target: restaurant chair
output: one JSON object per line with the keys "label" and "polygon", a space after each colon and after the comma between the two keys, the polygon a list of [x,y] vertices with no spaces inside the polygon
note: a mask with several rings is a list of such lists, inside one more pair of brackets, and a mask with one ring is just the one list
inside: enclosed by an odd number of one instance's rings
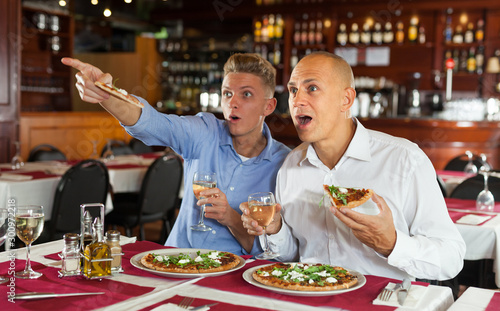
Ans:
{"label": "restaurant chair", "polygon": [[[484,188],[484,175],[478,174],[463,181],[457,186],[455,188],[450,195],[450,198],[466,199],[471,200],[476,200],[478,195]],[[488,178],[488,188],[492,193],[496,201],[500,201],[500,178],[490,175]]]}
{"label": "restaurant chair", "polygon": [[67,159],[64,153],[54,146],[49,144],[41,144],[34,147],[30,152],[28,158],[27,162],[44,161],[51,161],[55,160],[66,161]]}
{"label": "restaurant chair", "polygon": [[443,180],[439,175],[437,175],[437,179],[439,187],[443,195],[443,197],[447,197],[447,194],[445,182]]}
{"label": "restaurant chair", "polygon": [[132,149],[124,142],[119,140],[108,140],[110,141],[106,144],[105,144],[101,152],[101,156],[102,158],[110,147],[113,154],[114,155],[130,155],[134,154]]}
{"label": "restaurant chair", "polygon": [[164,244],[171,230],[173,224],[175,211],[180,205],[179,191],[183,178],[183,165],[181,159],[178,155],[171,153],[157,158],[149,167],[142,182],[140,192],[138,193],[115,193],[113,202],[114,208],[112,212],[106,216],[105,221],[106,225],[120,226],[124,227],[127,236],[132,236],[132,230],[138,226],[140,227],[140,231],[139,240],[145,240],[144,224],[154,222],[161,220],[162,224],[161,234],[159,243]]}
{"label": "restaurant chair", "polygon": [[[46,222],[47,229],[43,230],[49,234],[44,238],[50,241],[60,239],[66,233],[80,233],[80,205],[87,203],[100,203],[105,204],[109,188],[109,177],[107,168],[102,162],[92,159],[82,161],[73,166],[63,175],[56,188],[52,212],[50,221]],[[95,217],[100,216],[96,214],[91,216]]]}
{"label": "restaurant chair", "polygon": [[[444,169],[444,170],[457,171],[464,171],[465,167],[468,163],[469,162],[468,157],[465,153],[461,155],[457,156],[449,161],[446,165]],[[477,168],[478,173],[482,165],[490,169],[493,167],[486,161],[482,159],[481,158],[481,157],[477,155],[473,155],[473,163]]]}
{"label": "restaurant chair", "polygon": [[155,152],[152,146],[149,146],[144,143],[140,140],[135,138],[132,138],[129,142],[129,146],[132,150],[134,154],[142,154]]}

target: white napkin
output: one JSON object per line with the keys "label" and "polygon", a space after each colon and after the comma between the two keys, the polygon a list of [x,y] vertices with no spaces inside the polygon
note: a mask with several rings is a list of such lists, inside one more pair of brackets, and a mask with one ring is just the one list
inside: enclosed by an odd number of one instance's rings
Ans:
{"label": "white napkin", "polygon": [[0,175],[0,179],[6,180],[19,181],[31,180],[33,177],[34,176],[18,174],[8,173],[3,173]]}
{"label": "white napkin", "polygon": [[[416,308],[421,297],[425,295],[427,288],[426,286],[416,285],[412,285],[405,301],[403,305],[406,308]],[[378,296],[373,302],[373,304],[378,305],[384,305],[396,307],[401,307],[397,300],[397,292],[393,292],[393,293],[388,301],[381,301]],[[389,282],[386,288],[394,288],[397,284]]]}
{"label": "white napkin", "polygon": [[466,215],[457,220],[456,223],[460,224],[477,225],[491,218],[493,216],[486,216],[471,214],[467,214],[469,215]]}
{"label": "white napkin", "polygon": [[[154,311],[185,311],[186,309],[180,307],[176,304],[171,303],[167,303],[159,306],[151,310]],[[210,307],[205,307],[201,309],[196,310],[202,311],[206,311],[210,309]],[[193,308],[194,307],[189,307],[188,310]]]}

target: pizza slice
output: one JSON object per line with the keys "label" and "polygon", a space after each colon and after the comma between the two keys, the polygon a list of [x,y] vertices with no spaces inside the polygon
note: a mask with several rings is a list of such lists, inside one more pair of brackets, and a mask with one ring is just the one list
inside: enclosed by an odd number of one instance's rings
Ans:
{"label": "pizza slice", "polygon": [[354,208],[363,204],[371,198],[373,194],[373,190],[371,189],[338,187],[334,186],[323,185],[325,194],[329,199],[332,205],[339,209],[341,207]]}
{"label": "pizza slice", "polygon": [[96,81],[94,84],[99,88],[104,91],[115,97],[140,108],[143,108],[144,106],[138,99],[133,96],[130,95],[126,90],[118,88],[115,86],[103,83],[104,82]]}

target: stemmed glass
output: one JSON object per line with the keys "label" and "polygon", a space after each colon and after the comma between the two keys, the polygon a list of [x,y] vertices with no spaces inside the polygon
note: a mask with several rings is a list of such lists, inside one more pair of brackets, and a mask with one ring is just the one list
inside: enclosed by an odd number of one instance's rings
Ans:
{"label": "stemmed glass", "polygon": [[[193,190],[195,197],[199,200],[205,198],[200,196],[200,192],[211,188],[215,188],[217,184],[216,177],[216,173],[212,172],[195,172],[193,178]],[[204,222],[205,204],[203,204],[201,208],[199,221],[198,224],[191,226],[191,229],[195,231],[209,231],[213,229],[209,226],[205,225]]]}
{"label": "stemmed glass", "polygon": [[109,139],[108,138],[105,151],[102,156],[105,160],[105,161],[112,160],[114,159],[114,155],[113,151],[111,147],[111,140]]}
{"label": "stemmed glass", "polygon": [[481,170],[480,172],[484,177],[484,188],[478,195],[476,201],[476,208],[477,210],[488,211],[492,211],[494,210],[495,202],[493,194],[489,191],[488,186],[488,177],[490,172],[486,170]]}
{"label": "stemmed glass", "polygon": [[[8,210],[5,208],[0,208],[0,246],[4,244],[5,241],[7,236],[8,222]],[[0,284],[5,283],[9,281],[9,278],[2,276],[0,276]]]}
{"label": "stemmed glass", "polygon": [[266,229],[271,222],[274,216],[276,208],[276,203],[275,198],[272,192],[260,192],[249,195],[248,200],[248,205],[251,217],[258,222],[259,225],[263,227],[264,231],[264,243],[265,247],[264,252],[260,254],[255,256],[255,258],[260,259],[271,259],[275,258],[279,256],[279,254],[271,251],[269,247]]}
{"label": "stemmed glass", "polygon": [[97,146],[98,142],[97,140],[93,140],[91,141],[92,145],[92,149],[93,147],[92,153],[89,158],[92,159],[98,159],[99,157],[97,150]]}
{"label": "stemmed glass", "polygon": [[24,162],[20,154],[20,143],[16,141],[15,143],[16,149],[16,153],[12,159],[11,160],[11,165],[13,170],[20,169],[23,165],[24,167]]}
{"label": "stemmed glass", "polygon": [[470,174],[476,174],[478,173],[478,169],[477,168],[473,162],[473,155],[471,151],[468,150],[465,152],[468,157],[468,162],[464,168],[464,172]]}
{"label": "stemmed glass", "polygon": [[27,259],[24,271],[15,273],[15,277],[26,279],[34,279],[42,276],[42,273],[33,271],[31,267],[30,256],[31,245],[40,235],[44,226],[44,214],[42,206],[33,205],[29,206],[20,206],[15,209],[15,215],[16,233],[19,239],[26,244],[27,254]]}

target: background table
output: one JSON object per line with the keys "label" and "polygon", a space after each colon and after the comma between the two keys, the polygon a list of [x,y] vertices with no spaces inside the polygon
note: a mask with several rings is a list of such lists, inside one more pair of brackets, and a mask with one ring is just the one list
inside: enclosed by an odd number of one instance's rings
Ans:
{"label": "background table", "polygon": [[453,304],[447,311],[482,311],[486,309],[490,303],[492,298],[495,293],[500,293],[499,291],[478,288],[476,287],[469,287]]}

